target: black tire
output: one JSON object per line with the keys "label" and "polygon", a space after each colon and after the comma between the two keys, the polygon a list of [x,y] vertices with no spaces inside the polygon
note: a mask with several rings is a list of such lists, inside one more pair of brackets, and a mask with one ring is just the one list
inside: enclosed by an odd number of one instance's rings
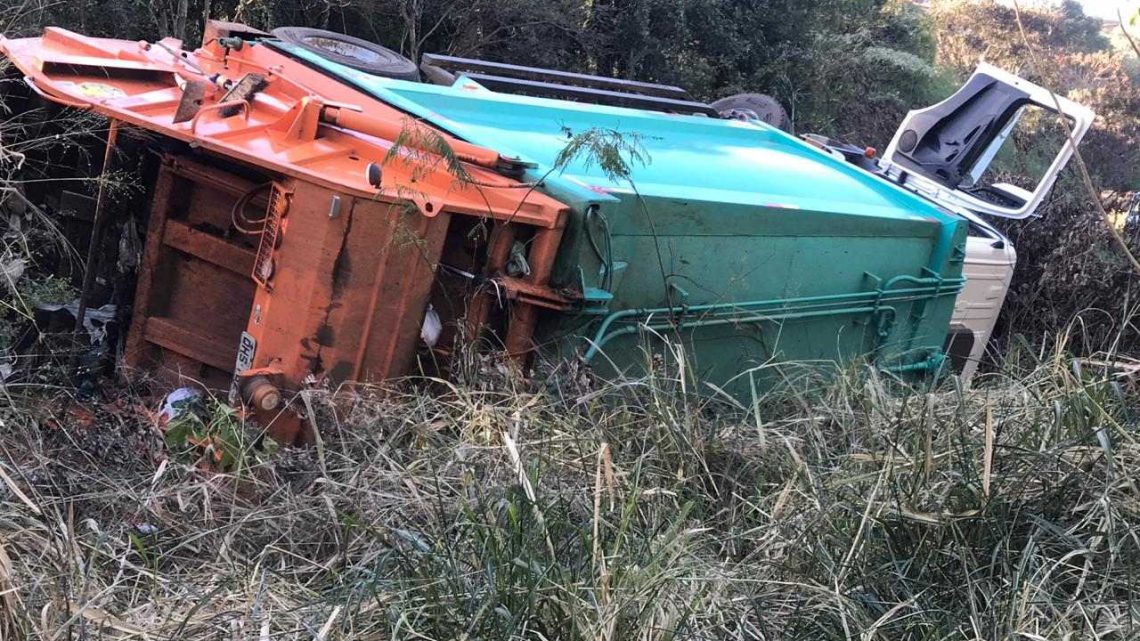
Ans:
{"label": "black tire", "polygon": [[396,79],[418,81],[419,77],[416,65],[409,59],[390,49],[362,39],[330,31],[300,27],[281,27],[273,30],[273,35],[280,40],[300,47],[332,61],[369,74]]}
{"label": "black tire", "polygon": [[775,98],[764,94],[745,93],[725,97],[713,102],[711,106],[723,116],[728,118],[745,116],[749,118],[753,116],[766,123],[788,133],[792,133],[792,124],[787,112]]}

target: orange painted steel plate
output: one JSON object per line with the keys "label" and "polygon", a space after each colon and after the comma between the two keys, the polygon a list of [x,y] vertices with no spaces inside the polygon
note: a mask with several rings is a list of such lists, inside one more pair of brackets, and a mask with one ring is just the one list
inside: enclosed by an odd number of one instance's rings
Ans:
{"label": "orange painted steel plate", "polygon": [[[561,203],[484,166],[498,156],[493,151],[476,147],[422,123],[376,99],[344,85],[266,47],[253,45],[234,52],[214,46],[191,53],[181,51],[181,42],[169,39],[154,44],[87,37],[50,26],[40,38],[0,39],[0,51],[25,74],[33,89],[56,102],[93,111],[236,159],[357,196],[413,203],[429,218],[441,212],[498,219],[547,228],[556,227],[567,208]],[[222,104],[223,89],[213,83],[196,115],[186,122],[173,122],[186,84],[205,81],[216,75],[235,83],[249,72],[265,76],[266,87],[248,100]],[[438,141],[446,144],[462,162],[460,177],[453,162],[429,150],[439,149]],[[374,162],[383,169],[379,189],[370,182],[367,169]],[[344,114],[335,119],[341,126],[329,123],[328,114]],[[395,138],[406,139],[394,152]]]}

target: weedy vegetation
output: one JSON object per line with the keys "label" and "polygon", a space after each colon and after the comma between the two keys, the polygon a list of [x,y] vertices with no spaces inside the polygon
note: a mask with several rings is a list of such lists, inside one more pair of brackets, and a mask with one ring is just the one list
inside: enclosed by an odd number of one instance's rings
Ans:
{"label": "weedy vegetation", "polygon": [[168,449],[148,412],[125,396],[85,414],[66,400],[9,397],[17,411],[5,411],[0,452],[0,628],[8,639],[1132,639],[1137,637],[1140,495],[1133,472],[1140,461],[1134,390],[1093,367],[1076,368],[1058,354],[964,392],[951,381],[933,392],[899,395],[893,384],[859,368],[769,392],[749,410],[679,393],[680,382],[664,371],[618,385],[554,393],[513,377],[482,387],[420,381],[309,396],[322,430],[319,448],[266,453],[235,416],[212,408],[204,425],[225,425],[229,465],[209,468],[183,448]]}

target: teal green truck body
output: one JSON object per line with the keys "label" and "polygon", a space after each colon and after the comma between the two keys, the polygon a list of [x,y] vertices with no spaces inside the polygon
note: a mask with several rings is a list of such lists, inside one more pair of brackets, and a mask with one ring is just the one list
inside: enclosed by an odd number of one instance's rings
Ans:
{"label": "teal green truck body", "polygon": [[[714,386],[741,391],[753,373],[776,361],[842,363],[863,359],[900,374],[915,375],[937,371],[956,295],[961,288],[967,224],[962,218],[779,130],[757,122],[671,114],[491,92],[462,77],[449,87],[366,76],[297,48],[291,53],[408,113],[462,139],[528,163],[527,180],[573,209],[555,266],[554,285],[579,291],[585,300],[578,310],[548,313],[539,324],[539,341],[551,354],[581,355],[607,377],[643,373],[648,364],[683,353],[690,372]],[[610,172],[589,149],[566,159],[567,144],[591,138],[622,154],[626,171]]]}

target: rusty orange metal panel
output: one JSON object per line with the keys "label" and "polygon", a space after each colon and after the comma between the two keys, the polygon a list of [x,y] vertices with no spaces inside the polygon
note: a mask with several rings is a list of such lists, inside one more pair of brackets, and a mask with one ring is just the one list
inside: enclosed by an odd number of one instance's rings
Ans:
{"label": "rusty orange metal panel", "polygon": [[415,350],[426,303],[449,218],[445,215],[427,219],[397,204],[351,197],[308,183],[287,181],[289,203],[282,221],[281,241],[272,253],[273,272],[266,285],[258,288],[247,330],[258,342],[255,368],[279,368],[288,380],[299,381],[310,375],[326,377],[332,385],[351,380],[371,380],[404,374]]}
{"label": "rusty orange metal panel", "polygon": [[[427,219],[400,204],[351,197],[304,181],[286,180],[277,199],[288,203],[281,208],[279,239],[271,253],[272,271],[255,294],[246,330],[257,346],[250,370],[273,373],[283,388],[297,390],[308,380],[334,386],[349,381],[377,380],[406,374],[417,349],[424,311],[450,217],[446,214]],[[296,425],[287,425],[274,433],[283,440],[292,441]]]}
{"label": "rusty orange metal panel", "polygon": [[[258,390],[273,384],[285,399],[313,383],[335,387],[349,381],[375,381],[407,374],[421,346],[420,332],[441,261],[456,259],[442,255],[449,232],[465,238],[470,227],[450,228],[454,217],[446,212],[429,219],[407,204],[354,196],[303,180],[270,176],[253,179],[185,158],[166,158],[158,179],[127,352],[127,365],[156,370],[163,379],[182,384],[191,379],[221,392],[236,385],[239,399],[243,384],[258,376]],[[534,315],[538,307],[560,307],[570,302],[545,288],[562,227],[536,229],[514,223],[497,223],[484,250],[471,256],[486,263],[475,268],[486,278],[500,278],[513,310],[505,338],[518,355],[530,350]],[[531,230],[529,257],[536,266],[525,280],[502,276],[510,247],[522,230]],[[288,442],[305,439],[304,425],[294,410],[274,410],[262,418],[276,438]],[[471,302],[480,324],[485,323],[491,301],[476,288]],[[258,230],[240,229],[251,215],[261,220]],[[248,351],[249,361],[242,365],[240,349]]]}
{"label": "rusty orange metal panel", "polygon": [[249,278],[254,252],[250,238],[229,234],[233,205],[242,195],[257,187],[257,183],[186,159],[165,159],[158,176],[125,357],[127,366],[152,370],[173,383],[186,378],[216,389],[225,389],[231,379],[235,348],[247,321],[255,287]]}

